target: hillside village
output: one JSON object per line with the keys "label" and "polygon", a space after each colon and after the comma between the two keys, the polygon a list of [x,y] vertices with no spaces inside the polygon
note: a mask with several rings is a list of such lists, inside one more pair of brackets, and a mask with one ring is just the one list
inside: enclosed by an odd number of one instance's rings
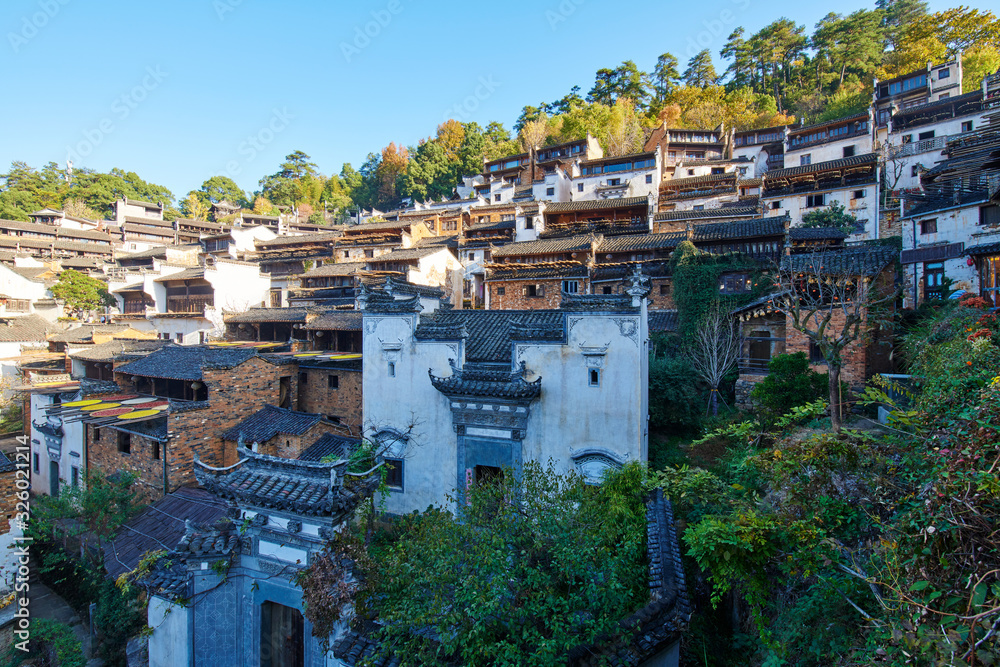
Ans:
{"label": "hillside village", "polygon": [[[1000,70],[969,89],[959,57],[877,83],[868,109],[842,118],[758,129],[653,127],[637,153],[609,156],[593,135],[484,161],[479,173],[461,174],[450,195],[385,210],[362,210],[336,224],[318,224],[296,209],[264,214],[221,200],[201,219],[165,219],[165,203],[119,198],[109,219],[91,219],[48,207],[30,213],[31,222],[0,219],[0,342],[5,396],[21,409],[33,497],[78,493],[93,476],[127,476],[141,508],[105,540],[76,545],[100,561],[111,581],[133,573],[146,601],[147,638],[129,643],[129,665],[217,664],[328,665],[398,664],[377,640],[375,619],[359,625],[339,617],[318,637],[315,609],[305,609],[300,573],[329,555],[328,546],[370,503],[373,514],[408,516],[434,506],[454,507],[475,486],[530,477],[539,464],[597,487],[604,479],[655,459],[662,435],[650,417],[665,400],[650,386],[651,365],[662,350],[699,329],[691,304],[704,295],[723,298],[739,349],[725,358],[735,408],[752,409],[754,388],[769,377],[774,359],[799,352],[844,395],[823,408],[838,429],[873,379],[901,377],[897,340],[876,321],[884,309],[915,312],[929,302],[981,298],[987,310],[1000,307]],[[624,614],[616,632],[602,632],[564,653],[572,664],[678,665],[698,593],[682,565],[677,499],[660,490],[641,509],[645,597]],[[100,282],[107,305],[77,308],[56,287],[74,272]],[[833,350],[823,337],[850,326],[853,317],[865,331]],[[17,451],[0,465],[0,488],[15,489]],[[694,286],[684,267],[701,265],[709,283]],[[13,587],[16,569],[5,555],[3,587]],[[808,324],[832,312],[827,333]],[[5,541],[24,535],[13,521]],[[7,519],[20,511],[4,496]],[[823,285],[848,286],[834,298]]]}

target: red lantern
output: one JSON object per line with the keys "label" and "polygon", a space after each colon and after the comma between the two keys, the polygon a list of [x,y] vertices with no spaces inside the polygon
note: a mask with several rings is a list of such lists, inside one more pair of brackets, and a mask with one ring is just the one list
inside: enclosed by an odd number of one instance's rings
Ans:
{"label": "red lantern", "polygon": [[969,266],[973,266],[975,262],[973,258],[970,256],[971,257],[967,257],[967,265]]}

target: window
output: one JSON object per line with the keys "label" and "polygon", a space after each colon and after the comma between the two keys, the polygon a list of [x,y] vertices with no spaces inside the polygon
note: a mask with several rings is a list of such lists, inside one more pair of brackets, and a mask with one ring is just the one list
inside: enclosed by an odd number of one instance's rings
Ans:
{"label": "window", "polygon": [[645,176],[645,181],[648,185],[653,183],[653,177],[650,173]]}
{"label": "window", "polygon": [[130,454],[131,446],[131,434],[123,431],[117,431],[117,447],[119,453]]}
{"label": "window", "polygon": [[752,282],[748,273],[739,273],[737,274],[728,274],[720,276],[719,285],[719,292],[722,294],[734,294],[747,293],[752,291]]}
{"label": "window", "polygon": [[525,220],[525,229],[533,229],[534,227],[534,218],[531,216],[527,216]]}
{"label": "window", "polygon": [[809,359],[811,363],[822,363],[826,361],[818,345],[814,341],[810,340],[809,345]]}
{"label": "window", "polygon": [[303,372],[299,373],[299,381],[300,385],[307,385],[308,383],[308,375],[306,372]]}
{"label": "window", "polygon": [[912,165],[911,168],[911,177],[918,177],[919,165]]}
{"label": "window", "polygon": [[468,251],[468,261],[473,262],[471,261],[475,261],[475,253],[474,251],[470,251],[469,253]]}
{"label": "window", "polygon": [[931,130],[932,131],[922,132],[918,134],[918,141],[922,141],[935,138],[935,131]]}
{"label": "window", "polygon": [[903,145],[908,144],[912,142],[912,134],[906,134],[908,135],[903,135],[901,138],[901,142]]}
{"label": "window", "polygon": [[659,294],[662,296],[668,296],[670,292],[669,289],[669,285],[664,284],[660,284],[662,285],[659,285]]}
{"label": "window", "polygon": [[546,195],[549,196],[554,196],[555,194],[555,189],[554,187],[550,187],[546,189]]}
{"label": "window", "polygon": [[703,211],[704,209],[704,205],[694,205],[692,208],[692,210],[697,211]]}
{"label": "window", "polygon": [[621,185],[621,180],[620,178],[616,178],[614,179],[608,179],[607,184],[608,186],[612,186],[612,187]]}
{"label": "window", "polygon": [[386,486],[402,490],[404,483],[404,461],[401,459],[386,458],[385,461],[387,473],[386,478]]}
{"label": "window", "polygon": [[866,190],[861,189],[863,190],[857,190],[853,191],[852,196],[853,199],[862,199],[866,197]]}
{"label": "window", "polygon": [[494,201],[499,202],[501,201],[501,194],[498,193],[494,195]]}
{"label": "window", "polygon": [[332,415],[327,415],[327,420],[335,424],[341,424],[342,420],[340,416]]}
{"label": "window", "polygon": [[720,167],[715,167],[711,168],[711,174],[714,175],[719,175],[724,174],[724,168]]}
{"label": "window", "polygon": [[855,145],[850,145],[852,146],[847,146],[843,147],[843,157],[851,157],[855,155]]}
{"label": "window", "polygon": [[390,377],[394,377],[396,376],[396,372],[395,363],[393,362],[388,362],[388,376]]}
{"label": "window", "polygon": [[100,440],[100,429],[95,427],[93,430],[93,440],[96,442]]}
{"label": "window", "polygon": [[694,176],[695,174],[695,170],[693,169],[688,169],[687,171],[687,175],[690,176]]}
{"label": "window", "polygon": [[297,609],[266,600],[261,606],[260,667],[297,667],[304,664],[304,624],[302,614]]}
{"label": "window", "polygon": [[939,101],[942,100],[946,99],[950,97],[950,93],[942,93],[944,94],[940,94],[938,99]]}
{"label": "window", "polygon": [[579,282],[575,280],[563,280],[562,283],[562,291],[566,293],[573,294],[578,293],[579,289]]}
{"label": "window", "polygon": [[328,389],[332,389],[334,390],[339,389],[339,376],[335,374],[330,374],[332,375],[328,375]]}
{"label": "window", "polygon": [[577,191],[579,192],[583,192],[584,190],[584,184],[582,183],[578,183],[577,186]]}
{"label": "window", "polygon": [[155,460],[160,460],[160,442],[153,442],[152,447],[152,458]]}
{"label": "window", "polygon": [[941,79],[945,79],[950,77],[950,70],[949,68],[945,68],[940,70],[939,69],[938,77],[939,81]]}
{"label": "window", "polygon": [[71,466],[71,486],[75,488],[79,486],[79,467],[75,466]]}
{"label": "window", "polygon": [[991,226],[1000,225],[1000,205],[988,205],[980,208],[980,225]]}
{"label": "window", "polygon": [[777,210],[779,209],[781,205],[781,201],[772,201],[770,205],[770,209],[773,210]]}
{"label": "window", "polygon": [[505,288],[504,286],[500,286],[496,288],[496,295],[501,296],[505,295]]}
{"label": "window", "polygon": [[800,166],[811,165],[811,154],[805,154],[800,156]]}
{"label": "window", "polygon": [[937,233],[937,219],[930,219],[928,220],[924,220],[920,222],[920,232],[922,235],[929,234],[933,234]]}
{"label": "window", "polygon": [[365,257],[368,258],[373,258],[374,256],[374,250],[372,249],[366,249],[364,252]]}
{"label": "window", "polygon": [[589,386],[594,387],[600,387],[600,369],[592,368],[589,371]]}
{"label": "window", "polygon": [[33,469],[36,474],[40,473],[40,462],[38,453],[33,453]]}
{"label": "window", "polygon": [[533,284],[531,285],[527,285],[523,287],[523,296],[530,297],[544,297],[544,285],[539,285]]}
{"label": "window", "polygon": [[938,299],[943,298],[944,262],[924,263],[925,299]]}
{"label": "window", "polygon": [[613,293],[612,287],[608,286],[604,286],[603,288],[602,286],[602,294],[608,295]]}
{"label": "window", "polygon": [[971,132],[973,129],[973,121],[965,121],[967,122],[962,122],[961,127],[961,132]]}
{"label": "window", "polygon": [[806,207],[809,208],[820,207],[825,205],[825,194],[818,194],[814,195],[808,195],[807,198]]}
{"label": "window", "polygon": [[178,333],[176,334],[175,335],[175,339],[177,343],[182,344],[184,336],[183,333]]}
{"label": "window", "polygon": [[344,251],[343,252],[343,257],[344,259],[348,259],[350,255],[349,253],[350,252],[346,250]]}

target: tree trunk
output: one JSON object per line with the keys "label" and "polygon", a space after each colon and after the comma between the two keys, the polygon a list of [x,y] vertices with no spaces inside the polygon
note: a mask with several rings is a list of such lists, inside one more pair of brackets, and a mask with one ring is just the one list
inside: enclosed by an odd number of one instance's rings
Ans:
{"label": "tree trunk", "polygon": [[718,389],[713,387],[710,394],[710,402],[711,412],[713,417],[717,417],[718,413]]}
{"label": "tree trunk", "polygon": [[831,426],[835,432],[841,431],[841,414],[842,408],[840,380],[840,376],[841,370],[839,366],[831,365],[829,369],[829,390],[830,406]]}

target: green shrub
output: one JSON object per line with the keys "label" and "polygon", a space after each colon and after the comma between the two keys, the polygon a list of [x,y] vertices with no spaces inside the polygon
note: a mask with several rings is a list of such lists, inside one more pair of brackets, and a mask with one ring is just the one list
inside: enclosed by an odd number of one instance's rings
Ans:
{"label": "green shrub", "polygon": [[751,392],[751,399],[759,409],[760,415],[765,422],[773,422],[796,407],[828,395],[829,390],[828,375],[815,372],[811,369],[805,353],[799,352],[792,354],[779,355],[771,359],[768,365],[769,372],[765,379],[756,385]]}
{"label": "green shrub", "polygon": [[649,407],[651,428],[662,431],[671,430],[693,431],[699,427],[704,410],[705,403],[702,393],[699,389],[695,374],[688,361],[680,357],[650,358],[649,373]]}

